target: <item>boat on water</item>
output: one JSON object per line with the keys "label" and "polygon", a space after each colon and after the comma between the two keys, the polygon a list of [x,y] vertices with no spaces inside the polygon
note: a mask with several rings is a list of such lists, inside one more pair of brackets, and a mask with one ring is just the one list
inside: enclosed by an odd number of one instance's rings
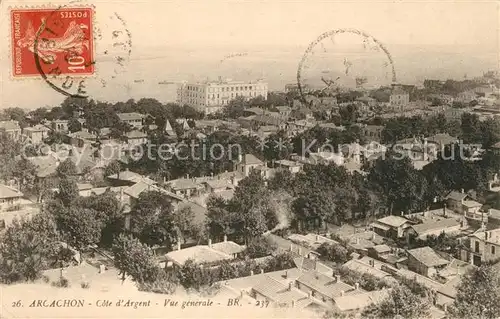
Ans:
{"label": "boat on water", "polygon": [[158,84],[176,84],[174,82],[170,81],[162,81],[158,82]]}
{"label": "boat on water", "polygon": [[142,83],[145,81],[142,79],[138,80],[134,80],[135,83]]}

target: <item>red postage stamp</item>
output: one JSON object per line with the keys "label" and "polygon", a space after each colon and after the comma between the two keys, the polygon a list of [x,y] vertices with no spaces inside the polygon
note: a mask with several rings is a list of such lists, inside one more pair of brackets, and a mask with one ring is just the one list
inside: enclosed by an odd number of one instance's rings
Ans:
{"label": "red postage stamp", "polygon": [[15,9],[11,10],[12,65],[13,77],[30,77],[40,75],[48,76],[69,75],[78,76],[94,74],[93,21],[93,8],[71,8],[61,7],[52,9]]}

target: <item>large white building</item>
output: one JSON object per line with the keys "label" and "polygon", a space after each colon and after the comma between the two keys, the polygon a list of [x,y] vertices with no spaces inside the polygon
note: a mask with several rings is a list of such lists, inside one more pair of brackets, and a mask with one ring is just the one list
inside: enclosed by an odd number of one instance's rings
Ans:
{"label": "large white building", "polygon": [[193,83],[185,83],[181,84],[178,90],[178,97],[177,102],[182,105],[189,105],[207,114],[216,112],[226,105],[232,100],[240,96],[242,96],[249,99],[261,96],[265,99],[267,98],[268,88],[268,84],[260,81],[251,82],[235,81],[214,81],[216,82]]}

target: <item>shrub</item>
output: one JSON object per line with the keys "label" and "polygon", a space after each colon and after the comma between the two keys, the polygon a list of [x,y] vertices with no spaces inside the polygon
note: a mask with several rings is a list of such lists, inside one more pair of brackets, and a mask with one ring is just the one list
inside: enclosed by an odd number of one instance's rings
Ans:
{"label": "shrub", "polygon": [[81,282],[81,288],[86,289],[90,288],[90,283],[88,282]]}
{"label": "shrub", "polygon": [[62,288],[68,288],[70,285],[68,279],[62,276],[61,276],[58,281],[52,282],[52,286]]}

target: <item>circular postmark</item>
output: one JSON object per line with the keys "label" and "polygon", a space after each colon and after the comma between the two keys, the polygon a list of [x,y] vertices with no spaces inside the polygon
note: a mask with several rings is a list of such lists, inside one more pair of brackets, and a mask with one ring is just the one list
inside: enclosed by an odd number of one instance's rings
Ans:
{"label": "circular postmark", "polygon": [[397,82],[395,69],[392,57],[386,47],[378,40],[365,32],[355,29],[337,29],[323,33],[308,46],[299,64],[297,72],[297,86],[301,100],[305,102],[305,97],[309,92],[318,91],[328,94],[334,94],[345,88],[362,88],[366,85],[375,86],[381,86]]}
{"label": "circular postmark", "polygon": [[[114,24],[109,32],[103,33],[95,23],[93,7],[73,6],[71,4],[46,11],[41,17],[41,23],[33,38],[33,49],[34,61],[37,72],[52,89],[66,96],[74,98],[86,98],[90,95],[88,91],[88,82],[94,82],[103,88],[123,70],[130,59],[132,48],[131,34],[121,16],[116,13],[108,17],[105,25]],[[102,75],[96,78],[96,62],[111,62],[115,65],[110,72],[109,68],[106,76]],[[101,52],[96,55],[96,42],[99,42]],[[107,43],[102,39],[107,37]]]}

